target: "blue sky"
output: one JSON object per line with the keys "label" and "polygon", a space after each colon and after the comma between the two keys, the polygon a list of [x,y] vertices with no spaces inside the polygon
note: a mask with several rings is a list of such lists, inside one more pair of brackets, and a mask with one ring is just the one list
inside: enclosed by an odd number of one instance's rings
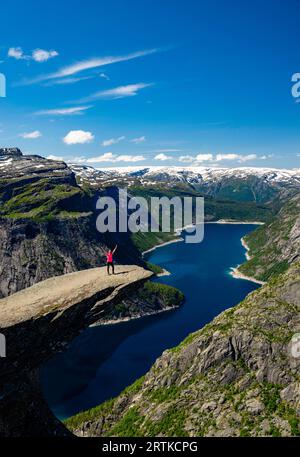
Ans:
{"label": "blue sky", "polygon": [[243,0],[210,1],[192,0],[112,0],[108,2],[92,0],[65,2],[55,0],[49,1],[15,1],[1,5],[0,71],[7,77],[7,98],[0,98],[0,146],[19,146],[24,152],[58,157],[99,167],[116,166],[175,165],[293,167],[300,167],[300,105],[291,93],[293,74],[300,73],[299,30],[300,2],[296,0]]}

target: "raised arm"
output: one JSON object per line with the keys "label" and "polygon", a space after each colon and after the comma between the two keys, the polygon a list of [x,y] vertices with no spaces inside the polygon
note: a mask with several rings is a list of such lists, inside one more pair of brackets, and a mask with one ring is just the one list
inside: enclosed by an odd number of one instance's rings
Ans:
{"label": "raised arm", "polygon": [[117,249],[118,245],[117,244],[112,252],[114,254]]}

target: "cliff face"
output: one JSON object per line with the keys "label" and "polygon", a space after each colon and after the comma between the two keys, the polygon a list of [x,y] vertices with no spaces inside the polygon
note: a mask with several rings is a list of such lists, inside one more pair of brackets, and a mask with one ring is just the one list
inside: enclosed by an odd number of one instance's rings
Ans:
{"label": "cliff face", "polygon": [[191,335],[177,347],[164,352],[147,374],[117,398],[98,407],[69,419],[65,424],[79,436],[276,436],[281,435],[286,436],[300,434],[300,390],[299,377],[300,359],[291,341],[293,335],[300,331],[300,264],[294,264],[287,272],[251,294],[239,305],[224,312],[201,330]]}
{"label": "cliff face", "polygon": [[0,436],[18,436],[67,434],[69,433],[60,422],[56,420],[41,395],[38,379],[38,369],[41,364],[71,341],[82,329],[91,324],[101,321],[102,317],[125,298],[143,286],[145,280],[151,277],[152,273],[139,267],[131,266],[116,267],[116,276],[107,276],[105,268],[91,269],[49,279],[1,300],[0,301],[0,332],[6,336],[7,358],[0,358]]}

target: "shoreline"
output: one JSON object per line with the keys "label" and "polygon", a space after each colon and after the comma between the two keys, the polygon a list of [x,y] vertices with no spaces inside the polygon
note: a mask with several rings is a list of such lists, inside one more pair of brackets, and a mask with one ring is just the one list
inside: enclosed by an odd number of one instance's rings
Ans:
{"label": "shoreline", "polygon": [[242,225],[263,225],[266,223],[259,221],[241,221],[229,220],[221,219],[217,221],[206,221],[205,224],[225,224]]}
{"label": "shoreline", "polygon": [[[183,237],[179,237],[181,233],[185,230],[189,228],[191,228],[196,224],[190,224],[178,229],[176,229],[175,232],[179,238],[175,238],[166,242],[158,244],[147,250],[141,252],[142,258],[146,254],[166,245],[176,242],[184,241]],[[223,224],[244,225],[263,225],[266,223],[259,221],[239,221],[220,219],[221,220],[213,221],[205,221],[204,224]],[[248,251],[249,247],[244,246]]]}
{"label": "shoreline", "polygon": [[143,317],[147,317],[159,314],[165,312],[178,309],[179,307],[183,305],[178,305],[174,306],[169,306],[163,309],[148,312],[144,314],[139,314],[131,316],[127,316],[123,318],[105,320],[91,324],[89,327],[95,327],[111,325],[119,324],[130,321],[143,318]]}
{"label": "shoreline", "polygon": [[159,248],[176,242],[180,242],[184,241],[184,239],[180,237],[181,238],[175,238],[172,240],[166,241],[168,242],[161,243],[141,253],[142,257],[148,253],[149,253]]}
{"label": "shoreline", "polygon": [[266,283],[263,281],[261,281],[253,277],[247,276],[240,272],[238,269],[239,266],[235,267],[231,267],[229,274],[235,279],[241,279],[256,283],[260,285],[264,285]]}
{"label": "shoreline", "polygon": [[172,274],[167,270],[165,269],[164,268],[162,272],[157,274],[156,277],[169,276]]}
{"label": "shoreline", "polygon": [[[256,283],[260,285],[264,285],[265,283],[266,282],[262,281],[250,276],[247,276],[239,271],[240,264],[239,266],[229,268],[231,269],[229,273],[233,278],[247,280]],[[248,252],[250,249],[243,237],[240,240],[243,247],[244,247],[245,251],[245,256],[247,260],[248,260],[252,259]]]}
{"label": "shoreline", "polygon": [[[264,285],[266,283],[251,276],[247,276],[239,271],[240,264],[235,267],[230,267],[229,274],[235,279],[240,279],[249,281],[260,285]],[[264,222],[256,221],[233,221],[221,219],[217,221],[208,221],[203,224],[216,224],[249,225],[264,225]],[[184,241],[184,238],[180,237],[157,245],[147,250],[142,252],[142,258],[146,254],[154,251],[159,248],[175,242],[180,242]],[[240,240],[243,247],[244,247],[246,260],[252,259],[248,251],[251,250],[250,249],[243,237]],[[193,227],[194,224],[190,224],[188,225],[176,230],[178,237],[185,229]],[[158,277],[169,275],[172,274],[164,269],[162,273],[155,275]]]}
{"label": "shoreline", "polygon": [[250,250],[250,249],[245,240],[244,241],[244,237],[241,238],[241,243],[242,245],[245,249],[246,250],[245,255],[247,260],[250,260],[252,258],[249,253],[248,251]]}

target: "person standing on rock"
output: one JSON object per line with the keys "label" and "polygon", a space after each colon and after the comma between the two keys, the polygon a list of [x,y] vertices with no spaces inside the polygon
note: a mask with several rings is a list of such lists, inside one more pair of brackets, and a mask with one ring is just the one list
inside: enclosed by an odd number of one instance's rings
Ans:
{"label": "person standing on rock", "polygon": [[114,265],[113,256],[117,248],[117,244],[113,250],[109,250],[106,254],[106,261],[107,269],[107,273],[110,274],[110,266],[112,269],[112,274],[114,274]]}

